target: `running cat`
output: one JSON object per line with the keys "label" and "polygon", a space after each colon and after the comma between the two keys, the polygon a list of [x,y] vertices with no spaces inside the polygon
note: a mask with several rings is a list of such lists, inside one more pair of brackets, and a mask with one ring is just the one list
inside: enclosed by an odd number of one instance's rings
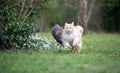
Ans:
{"label": "running cat", "polygon": [[64,30],[62,36],[62,40],[63,46],[67,48],[71,48],[75,51],[79,53],[81,50],[82,46],[82,42],[83,28],[80,26],[74,26],[74,22],[70,23],[65,23]]}

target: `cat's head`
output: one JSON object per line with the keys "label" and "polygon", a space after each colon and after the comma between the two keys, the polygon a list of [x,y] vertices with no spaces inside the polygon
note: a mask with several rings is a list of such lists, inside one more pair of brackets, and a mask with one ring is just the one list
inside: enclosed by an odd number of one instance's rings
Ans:
{"label": "cat's head", "polygon": [[64,28],[65,32],[68,33],[72,33],[74,29],[74,22],[70,23],[65,23]]}

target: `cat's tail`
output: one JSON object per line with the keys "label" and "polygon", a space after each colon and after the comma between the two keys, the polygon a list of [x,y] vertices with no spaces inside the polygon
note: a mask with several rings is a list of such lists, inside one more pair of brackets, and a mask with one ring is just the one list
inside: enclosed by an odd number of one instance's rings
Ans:
{"label": "cat's tail", "polygon": [[80,34],[83,35],[83,31],[84,33],[83,28],[83,27],[79,25],[80,26],[76,26],[76,30],[77,28],[79,32],[80,30]]}
{"label": "cat's tail", "polygon": [[63,32],[63,28],[59,25],[57,24],[53,26],[51,33],[54,38],[58,43],[62,45],[62,43],[61,36]]}

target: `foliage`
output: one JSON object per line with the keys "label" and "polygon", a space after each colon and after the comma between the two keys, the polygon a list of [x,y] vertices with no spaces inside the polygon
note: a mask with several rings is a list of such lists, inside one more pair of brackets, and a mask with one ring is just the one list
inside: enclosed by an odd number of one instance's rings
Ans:
{"label": "foliage", "polygon": [[103,29],[107,31],[114,32],[120,32],[120,24],[119,26],[120,22],[119,23],[120,15],[120,8],[119,10],[120,6],[120,0],[104,0],[105,4],[105,10],[104,8],[105,13],[104,17],[102,18],[104,18],[103,23],[105,25],[102,25]]}
{"label": "foliage", "polygon": [[[44,28],[43,31],[49,30],[47,29],[50,28],[54,25],[57,24],[61,24],[59,25],[64,26],[65,21],[66,22],[70,22],[75,21],[76,24],[77,20],[77,14],[79,6],[79,0],[47,0],[43,2],[39,2],[37,6],[35,7],[38,8],[39,12],[36,13],[38,13],[34,20],[38,25],[38,26]],[[120,5],[120,0],[95,0],[94,8],[90,6],[92,1],[94,0],[87,0],[88,2],[88,10],[89,12],[90,8],[93,8],[92,14],[90,18],[88,29],[95,31],[100,31],[104,30],[110,32],[119,32],[120,30],[119,19],[120,19],[119,15],[120,11],[119,7]],[[69,7],[67,3],[64,1],[69,1],[69,2],[73,7],[74,8]],[[41,28],[39,29],[42,30]],[[41,6],[43,7],[40,7]],[[37,17],[38,16],[40,17]]]}
{"label": "foliage", "polygon": [[[38,10],[37,14],[38,13],[36,17],[33,19],[35,23],[36,22],[39,26],[40,28],[41,26],[40,30],[43,31],[48,30],[49,27],[50,29],[53,25],[57,24],[61,24],[59,25],[63,26],[65,22],[70,22],[75,21],[76,23],[77,19],[76,21],[77,17],[76,19],[77,15],[77,7],[75,8],[74,9],[66,5],[65,1],[63,0],[47,0],[47,1],[43,3],[39,2],[37,6],[36,7],[37,11]],[[40,7],[41,5],[42,3],[42,7]],[[42,30],[43,27],[44,30]]]}
{"label": "foliage", "polygon": [[[16,48],[18,49],[19,48],[27,47],[28,45],[27,43],[29,40],[30,35],[32,34],[34,29],[34,25],[31,21],[31,16],[26,20],[27,21],[23,23],[19,21],[18,22],[19,11],[21,10],[19,10],[21,7],[21,2],[20,2],[16,0],[1,0],[0,5],[0,16],[4,18],[5,19],[1,20],[0,31],[0,49],[8,49],[13,48],[11,49]],[[25,44],[26,42],[26,46]]]}
{"label": "foliage", "polygon": [[[119,40],[120,35],[107,34],[100,34],[96,35],[96,34],[94,35],[89,35],[83,36],[83,46],[82,53],[75,53],[70,50],[64,49],[66,50],[47,50],[33,51],[29,50],[25,51],[26,50],[12,51],[0,51],[0,73],[39,73],[77,73],[114,73],[120,73],[120,38]],[[47,37],[50,38],[52,37]],[[48,36],[50,36],[49,34]]]}
{"label": "foliage", "polygon": [[15,22],[11,22],[13,23],[8,23],[8,24],[3,26],[3,28],[0,32],[1,45],[0,43],[1,47],[7,48],[5,47],[9,48],[10,47],[20,48],[28,46],[29,44],[26,43],[30,41],[28,40],[31,38],[29,38],[33,31],[30,29],[33,29],[33,24],[23,23]]}
{"label": "foliage", "polygon": [[[24,23],[20,22],[18,18],[19,18],[20,14],[21,10],[20,10],[22,6],[22,1],[25,1],[23,0],[0,0],[0,46],[1,46],[0,48],[4,47],[5,48],[13,47],[18,48],[29,47],[28,44],[30,45],[30,42],[32,42],[35,44],[36,42],[40,44],[40,45],[36,47],[40,47],[40,46],[45,44],[47,43],[41,44],[39,43],[43,43],[42,39],[37,40],[33,39],[31,39],[31,35],[34,31],[37,32],[36,28],[42,30],[50,28],[55,24],[59,24],[62,26],[63,26],[65,22],[77,21],[77,13],[79,5],[78,0],[67,0],[75,7],[73,8],[69,7],[65,1],[66,0],[24,0],[27,1],[25,7],[24,5],[24,9],[22,13],[26,13],[24,12],[29,11],[31,10],[30,6],[30,2],[32,5],[32,3],[36,4],[35,8],[33,10],[30,15]],[[119,23],[120,16],[119,18],[120,12],[120,8],[119,10],[120,5],[120,1],[118,0],[101,0],[100,2],[105,2],[105,14],[103,18],[103,24],[101,24],[102,28],[107,31],[109,31],[120,32],[120,21]],[[37,1],[37,4],[34,2],[31,1]],[[24,20],[24,14],[23,15],[23,19],[21,20]],[[88,2],[90,1],[92,0],[88,0]],[[97,1],[98,2],[99,4],[99,1]],[[34,47],[35,49],[35,46],[33,46]],[[32,6],[34,6],[33,4]],[[43,48],[45,48],[44,46]],[[72,1],[74,2],[71,2]]]}

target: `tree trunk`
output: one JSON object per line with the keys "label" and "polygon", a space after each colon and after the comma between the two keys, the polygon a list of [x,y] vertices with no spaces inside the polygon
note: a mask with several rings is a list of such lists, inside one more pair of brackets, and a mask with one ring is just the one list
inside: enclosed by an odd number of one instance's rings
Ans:
{"label": "tree trunk", "polygon": [[87,12],[87,0],[79,0],[80,4],[78,11],[77,24],[77,25],[81,25],[84,29],[84,33],[87,33],[87,26],[86,22]]}

